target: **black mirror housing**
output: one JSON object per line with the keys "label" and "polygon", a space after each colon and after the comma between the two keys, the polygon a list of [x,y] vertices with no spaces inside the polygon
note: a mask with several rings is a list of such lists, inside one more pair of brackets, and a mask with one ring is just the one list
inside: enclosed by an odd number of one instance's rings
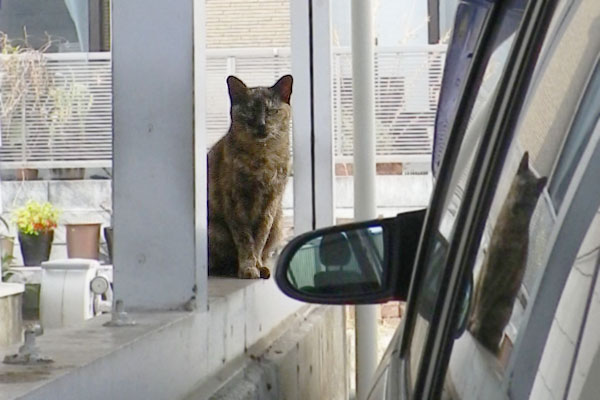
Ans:
{"label": "black mirror housing", "polygon": [[405,300],[408,294],[414,261],[425,215],[425,209],[401,214],[393,218],[379,219],[324,228],[300,235],[288,243],[278,259],[275,276],[279,288],[288,296],[306,302],[324,304],[372,304],[385,302],[391,300]]}

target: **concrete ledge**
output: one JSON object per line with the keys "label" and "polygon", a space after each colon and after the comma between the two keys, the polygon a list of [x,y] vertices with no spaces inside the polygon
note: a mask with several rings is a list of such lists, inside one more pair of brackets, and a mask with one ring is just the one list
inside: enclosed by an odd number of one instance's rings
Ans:
{"label": "concrete ledge", "polygon": [[22,293],[24,292],[24,285],[19,283],[12,283],[0,282],[0,298]]}
{"label": "concrete ledge", "polygon": [[[209,279],[209,309],[196,312],[152,312],[131,314],[138,324],[131,327],[109,328],[102,325],[111,318],[105,314],[70,328],[48,330],[36,340],[42,354],[53,359],[54,363],[48,365],[22,366],[0,364],[0,399],[78,400],[83,399],[178,399],[188,395],[194,388],[218,374],[230,361],[241,358],[246,350],[268,336],[284,320],[304,305],[288,298],[280,293],[273,280],[243,281],[235,279]],[[0,348],[0,356],[17,353],[19,345]]]}
{"label": "concrete ledge", "polygon": [[19,342],[22,338],[22,294],[24,291],[24,285],[17,283],[6,283],[0,282],[0,346],[7,346]]}
{"label": "concrete ledge", "polygon": [[210,384],[205,384],[194,391],[186,400],[272,400],[285,399],[289,400],[318,399],[348,399],[348,378],[346,368],[346,357],[344,313],[342,307],[312,306],[306,314],[298,313],[294,319],[285,323],[285,328],[279,332],[279,338],[265,347],[259,343],[248,351],[246,357],[238,361],[236,367],[229,367],[227,374],[229,380],[216,394]]}

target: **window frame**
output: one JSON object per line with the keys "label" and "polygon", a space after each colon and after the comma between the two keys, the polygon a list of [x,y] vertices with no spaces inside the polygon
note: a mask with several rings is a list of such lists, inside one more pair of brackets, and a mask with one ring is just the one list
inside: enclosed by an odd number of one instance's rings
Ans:
{"label": "window frame", "polygon": [[[484,23],[465,78],[462,82],[459,98],[458,111],[448,132],[441,166],[437,175],[431,198],[431,202],[428,206],[416,256],[407,301],[407,309],[402,336],[400,340],[400,354],[401,360],[399,370],[405,398],[422,398],[422,389],[416,384],[414,390],[410,386],[410,358],[408,353],[412,342],[413,331],[416,320],[416,313],[415,304],[418,298],[419,290],[424,283],[424,273],[426,258],[432,244],[427,239],[437,234],[437,227],[442,217],[442,211],[451,179],[452,171],[458,159],[458,155],[475,101],[476,96],[469,96],[464,94],[476,92],[483,82],[484,74],[491,54],[488,50],[488,46],[495,29],[499,8],[497,4],[491,4],[490,9]],[[420,375],[427,363],[426,359],[424,364],[420,366],[420,371],[415,371],[417,381],[421,380]],[[430,327],[435,328],[439,322],[433,316]]]}
{"label": "window frame", "polygon": [[[435,186],[425,225],[421,235],[421,241],[412,278],[408,302],[405,328],[400,347],[402,362],[399,368],[406,396],[412,398],[422,398],[435,397],[437,391],[431,385],[431,377],[445,374],[445,367],[435,372],[440,361],[435,352],[434,341],[437,332],[450,323],[454,327],[454,322],[448,322],[448,316],[442,314],[442,307],[443,294],[438,298],[432,317],[427,342],[423,354],[431,354],[433,360],[424,357],[420,364],[414,388],[410,387],[409,366],[410,360],[408,352],[411,345],[416,316],[415,303],[423,283],[425,266],[430,248],[434,243],[426,240],[436,233],[447,192],[450,187],[448,183],[452,173],[477,95],[473,96],[481,85],[488,61],[493,53],[492,44],[498,23],[499,17],[504,10],[505,2],[492,3],[470,66],[463,84],[457,114],[449,132],[445,151],[437,182],[446,182]],[[467,226],[464,207],[461,207],[458,217],[455,234],[451,246],[455,251],[463,230]],[[508,65],[517,63],[523,56],[518,52],[513,51],[504,69],[512,72]],[[492,143],[491,139],[499,135],[493,129],[488,129],[482,139],[482,143]],[[446,279],[449,273],[445,272],[440,293],[452,292],[451,283]],[[480,156],[472,168],[479,172],[482,160]],[[501,106],[499,92],[495,96],[497,103],[495,109]],[[524,36],[531,34],[528,29],[519,35]],[[478,153],[485,155],[484,148]],[[502,77],[500,84],[508,79]],[[495,121],[503,121],[496,116]],[[447,259],[452,259],[450,252]],[[510,4],[514,6],[518,2]]]}
{"label": "window frame", "polygon": [[567,191],[561,208],[558,212],[558,218],[544,266],[541,278],[532,292],[531,305],[527,308],[523,321],[522,334],[518,336],[507,371],[511,377],[519,377],[509,381],[509,392],[516,398],[527,398],[532,388],[556,308],[567,280],[571,266],[576,257],[580,245],[595,214],[600,206],[600,187],[597,183],[597,178],[600,174],[600,124],[597,123]]}

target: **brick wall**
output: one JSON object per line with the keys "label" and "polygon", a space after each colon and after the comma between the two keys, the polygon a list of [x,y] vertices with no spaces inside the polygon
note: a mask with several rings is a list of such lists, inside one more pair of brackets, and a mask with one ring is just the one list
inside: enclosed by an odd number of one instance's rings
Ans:
{"label": "brick wall", "polygon": [[289,0],[206,0],[206,24],[207,48],[264,47],[290,47],[290,17]]}

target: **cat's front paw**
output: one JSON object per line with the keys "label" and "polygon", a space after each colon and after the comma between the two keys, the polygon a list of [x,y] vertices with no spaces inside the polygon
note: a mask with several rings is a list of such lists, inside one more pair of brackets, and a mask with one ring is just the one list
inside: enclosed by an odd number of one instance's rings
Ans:
{"label": "cat's front paw", "polygon": [[244,279],[257,279],[261,278],[261,273],[257,267],[253,266],[246,266],[248,267],[243,267],[238,270],[238,277]]}
{"label": "cat's front paw", "polygon": [[258,267],[260,275],[260,278],[267,279],[269,279],[271,274],[270,275],[270,271],[267,267],[261,266],[262,267]]}

